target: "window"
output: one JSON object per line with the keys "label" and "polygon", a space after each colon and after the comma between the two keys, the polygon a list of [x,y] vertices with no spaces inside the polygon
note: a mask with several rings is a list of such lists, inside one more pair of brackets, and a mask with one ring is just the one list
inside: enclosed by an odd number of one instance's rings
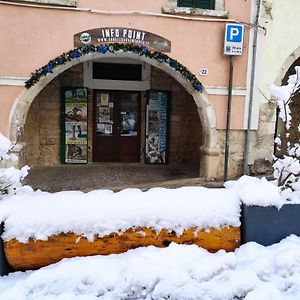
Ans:
{"label": "window", "polygon": [[130,64],[108,63],[104,63],[94,62],[93,65],[93,79],[103,79],[116,80],[137,81],[141,81],[142,79],[142,65],[138,64]]}
{"label": "window", "polygon": [[222,18],[228,18],[229,12],[225,10],[225,0],[166,0],[165,4],[162,8],[162,13],[173,14],[189,15],[200,16],[210,16]]}
{"label": "window", "polygon": [[215,9],[215,0],[178,0],[177,2],[177,6],[180,7],[190,7],[194,8],[211,9]]}
{"label": "window", "polygon": [[88,88],[93,89],[132,91],[144,91],[150,89],[151,67],[149,64],[125,57],[120,57],[106,58],[102,57],[93,61],[88,61],[83,63],[83,85]]}

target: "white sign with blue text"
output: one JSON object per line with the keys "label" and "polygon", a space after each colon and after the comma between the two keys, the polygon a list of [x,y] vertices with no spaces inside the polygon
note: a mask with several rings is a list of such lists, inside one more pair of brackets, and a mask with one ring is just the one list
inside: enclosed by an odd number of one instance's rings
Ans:
{"label": "white sign with blue text", "polygon": [[240,24],[231,23],[227,23],[225,26],[225,31],[224,50],[224,54],[227,55],[242,55],[243,45],[244,30],[244,26]]}

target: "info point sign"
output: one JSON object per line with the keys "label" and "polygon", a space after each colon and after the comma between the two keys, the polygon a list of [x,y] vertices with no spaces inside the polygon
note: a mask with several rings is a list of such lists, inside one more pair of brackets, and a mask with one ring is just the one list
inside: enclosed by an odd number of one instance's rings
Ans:
{"label": "info point sign", "polygon": [[224,50],[224,54],[227,55],[242,55],[243,46],[244,26],[240,24],[232,23],[227,23],[225,26],[225,31]]}

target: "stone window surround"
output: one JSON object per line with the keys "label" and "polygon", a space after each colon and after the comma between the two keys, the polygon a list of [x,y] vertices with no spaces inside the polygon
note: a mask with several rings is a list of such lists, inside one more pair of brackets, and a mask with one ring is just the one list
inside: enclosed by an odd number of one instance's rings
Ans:
{"label": "stone window surround", "polygon": [[63,6],[67,6],[76,7],[76,4],[77,0],[6,0],[9,2],[22,2],[30,4],[37,4],[50,5]]}
{"label": "stone window surround", "polygon": [[[144,91],[150,89],[151,67],[150,65],[140,61],[135,60],[128,58],[100,58],[102,59],[97,59],[89,61],[83,63],[83,82],[84,86],[90,89],[96,89],[123,90]],[[130,64],[138,64],[142,65],[142,81],[111,80],[107,79],[93,79],[93,62],[116,63],[123,64],[121,63]]]}
{"label": "stone window surround", "polygon": [[206,9],[183,7],[178,7],[177,4],[177,0],[167,0],[167,4],[162,7],[162,13],[173,14],[193,15],[198,16],[210,16],[215,17],[228,18],[228,11],[225,11],[225,6],[224,4],[225,0],[215,0],[215,10]]}

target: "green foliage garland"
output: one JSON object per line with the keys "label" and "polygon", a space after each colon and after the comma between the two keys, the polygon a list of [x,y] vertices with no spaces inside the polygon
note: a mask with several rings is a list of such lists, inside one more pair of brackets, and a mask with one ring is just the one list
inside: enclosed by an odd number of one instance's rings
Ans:
{"label": "green foliage garland", "polygon": [[45,65],[39,69],[34,72],[29,80],[25,82],[25,87],[30,88],[38,82],[42,76],[45,76],[49,73],[53,73],[54,68],[60,65],[66,64],[68,62],[74,59],[78,58],[87,54],[94,53],[98,52],[104,55],[108,52],[113,53],[120,51],[129,52],[135,53],[155,60],[161,63],[165,63],[178,72],[183,77],[187,80],[191,82],[195,90],[202,91],[203,87],[194,74],[193,74],[184,66],[177,61],[172,59],[168,55],[156,51],[152,51],[148,50],[145,46],[141,46],[130,44],[124,44],[116,43],[114,44],[105,44],[98,46],[89,45],[74,49],[62,54],[54,59],[49,61],[47,65]]}

